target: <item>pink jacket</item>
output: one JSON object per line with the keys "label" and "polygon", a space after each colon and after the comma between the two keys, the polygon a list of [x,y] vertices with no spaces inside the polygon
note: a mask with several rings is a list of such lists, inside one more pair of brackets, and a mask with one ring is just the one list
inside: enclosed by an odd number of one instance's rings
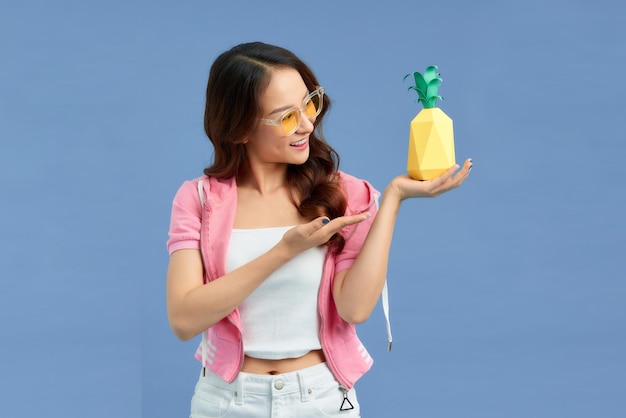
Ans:
{"label": "pink jacket", "polygon": [[[376,203],[379,193],[367,182],[341,172],[340,177],[348,202],[346,215],[355,214],[368,211],[373,215],[367,220],[342,230],[346,243],[343,251],[336,255],[328,253],[325,259],[318,299],[320,322],[320,339],[327,363],[338,382],[349,389],[372,366],[373,360],[357,336],[355,326],[343,320],[338,314],[332,294],[332,286],[336,272],[351,267],[362,246],[376,212]],[[170,253],[183,248],[200,248],[205,268],[205,281],[214,280],[226,274],[225,261],[237,203],[237,192],[234,178],[223,180],[205,176],[184,183],[177,192],[173,204],[168,247]],[[244,356],[239,311],[236,309],[225,318],[207,330],[195,355],[205,366],[228,382],[232,382],[241,370]],[[202,178],[202,185],[206,198],[203,209],[199,199],[198,182]]]}

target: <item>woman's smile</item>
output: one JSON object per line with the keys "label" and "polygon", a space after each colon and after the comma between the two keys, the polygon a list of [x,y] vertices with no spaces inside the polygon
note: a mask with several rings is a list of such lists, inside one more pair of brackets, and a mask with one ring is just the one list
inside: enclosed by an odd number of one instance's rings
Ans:
{"label": "woman's smile", "polygon": [[295,148],[302,149],[306,148],[308,145],[308,137],[292,143],[291,142],[290,146]]}

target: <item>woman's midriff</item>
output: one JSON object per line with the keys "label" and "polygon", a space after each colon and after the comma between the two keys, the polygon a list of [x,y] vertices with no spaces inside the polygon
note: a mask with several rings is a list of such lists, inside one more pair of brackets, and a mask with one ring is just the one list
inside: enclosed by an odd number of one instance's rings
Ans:
{"label": "woman's midriff", "polygon": [[245,356],[242,369],[241,371],[244,372],[254,374],[266,374],[271,375],[287,373],[307,368],[325,362],[325,357],[322,350],[313,350],[301,357],[297,358],[291,358],[275,360],[262,359]]}

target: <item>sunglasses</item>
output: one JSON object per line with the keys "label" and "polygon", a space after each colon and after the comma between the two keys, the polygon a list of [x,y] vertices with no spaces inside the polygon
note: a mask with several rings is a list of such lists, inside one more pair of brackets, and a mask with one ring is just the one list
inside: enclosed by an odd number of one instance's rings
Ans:
{"label": "sunglasses", "polygon": [[259,119],[266,124],[279,126],[286,137],[292,134],[300,127],[301,115],[303,113],[311,120],[320,114],[323,106],[324,88],[318,86],[317,89],[310,93],[304,100],[302,106],[285,110],[281,115],[274,119]]}

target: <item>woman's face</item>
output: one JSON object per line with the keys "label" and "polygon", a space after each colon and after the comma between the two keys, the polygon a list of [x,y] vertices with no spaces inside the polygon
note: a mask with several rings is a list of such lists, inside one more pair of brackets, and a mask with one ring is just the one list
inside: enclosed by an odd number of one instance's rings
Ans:
{"label": "woman's face", "polygon": [[[280,126],[270,125],[259,121],[255,130],[247,139],[246,145],[248,157],[251,165],[258,164],[292,164],[297,165],[305,163],[309,156],[309,136],[314,130],[313,123],[301,112],[300,117],[300,124],[296,131],[287,137]],[[272,69],[270,82],[260,98],[261,118],[266,119],[275,119],[281,116],[285,110],[301,107],[309,92],[301,76],[296,70],[290,68]]]}

